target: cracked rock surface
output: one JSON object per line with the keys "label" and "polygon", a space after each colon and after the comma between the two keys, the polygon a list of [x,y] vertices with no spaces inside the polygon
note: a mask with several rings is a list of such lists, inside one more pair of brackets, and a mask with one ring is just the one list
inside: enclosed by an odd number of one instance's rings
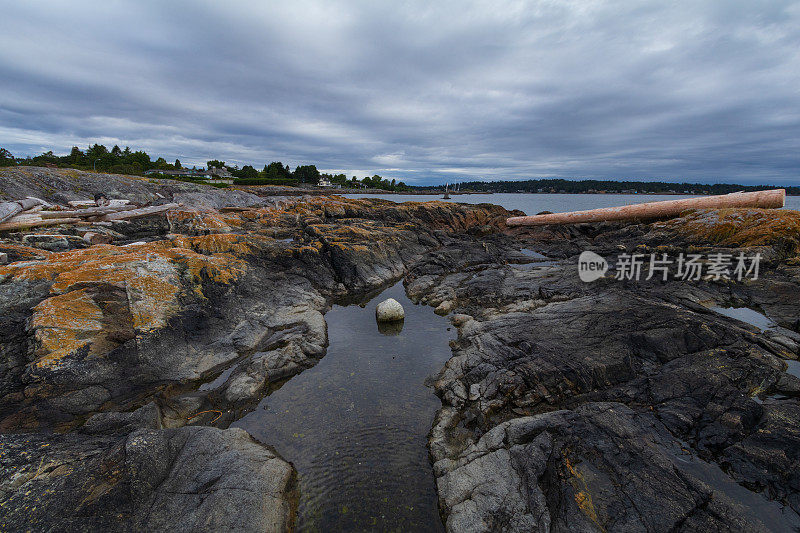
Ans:
{"label": "cracked rock surface", "polygon": [[[507,240],[495,237],[478,244],[445,246],[414,267],[407,278],[408,295],[436,307],[446,302],[459,333],[452,356],[434,383],[443,404],[429,439],[442,510],[449,531],[791,531],[800,524],[800,434],[798,427],[800,379],[786,368],[798,363],[800,272],[798,265],[798,213],[736,210],[731,213],[688,213],[685,219],[653,224],[600,224],[513,230]],[[614,262],[616,253],[759,251],[765,258],[758,281],[624,281],[613,279],[614,272],[591,284],[579,281],[576,255],[589,248]],[[780,327],[765,331],[714,312],[712,306],[751,307],[762,311]],[[533,261],[518,250],[531,248],[550,259]],[[712,227],[727,225],[722,232],[718,240]],[[744,241],[733,243],[730,236],[739,234]],[[775,224],[773,218],[787,218],[786,223]]]}
{"label": "cracked rock surface", "polygon": [[[70,236],[56,252],[24,232],[0,235],[0,248],[12,262],[0,268],[0,530],[282,531],[294,526],[298,495],[296,471],[265,443],[256,442],[242,429],[226,429],[290,376],[314,365],[326,353],[327,331],[324,314],[336,299],[372,290],[399,278],[428,252],[461,239],[473,227],[500,229],[509,213],[500,207],[444,204],[395,204],[387,201],[334,198],[261,199],[250,194],[181,184],[151,184],[127,177],[108,178],[108,195],[139,201],[183,202],[168,214],[102,227],[113,242],[91,246],[74,237],[78,229],[68,226],[47,229],[48,233]],[[98,183],[84,173],[49,170],[0,182],[7,194],[32,194],[63,201]],[[47,192],[71,182],[73,193]]]}

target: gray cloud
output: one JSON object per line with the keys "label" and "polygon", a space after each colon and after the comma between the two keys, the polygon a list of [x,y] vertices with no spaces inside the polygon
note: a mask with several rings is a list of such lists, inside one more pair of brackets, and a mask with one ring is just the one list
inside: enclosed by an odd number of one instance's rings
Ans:
{"label": "gray cloud", "polygon": [[223,2],[64,2],[46,1],[6,3],[0,25],[0,145],[24,156],[51,149],[61,152],[96,141],[133,147],[198,165],[213,157],[231,162],[261,164],[278,159],[293,165],[315,162],[322,169],[360,174],[374,173],[420,183],[477,178],[521,178],[538,176],[644,178],[797,184],[800,168],[800,1],[693,1],[662,3],[576,1],[440,2]]}

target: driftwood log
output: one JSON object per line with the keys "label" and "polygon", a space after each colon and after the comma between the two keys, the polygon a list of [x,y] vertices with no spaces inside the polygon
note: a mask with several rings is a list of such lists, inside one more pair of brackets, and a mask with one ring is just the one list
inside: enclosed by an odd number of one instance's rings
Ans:
{"label": "driftwood log", "polygon": [[178,207],[181,204],[175,203],[161,205],[134,209],[107,214],[101,217],[101,220],[105,221],[122,220],[134,219],[155,214],[163,213],[171,209]]}
{"label": "driftwood log", "polygon": [[44,226],[49,226],[63,224],[69,224],[78,222],[82,219],[76,218],[41,219],[42,217],[31,215],[29,219],[26,215],[21,215],[9,221],[0,223],[0,231],[28,229],[29,228]]}
{"label": "driftwood log", "polygon": [[94,216],[100,216],[123,211],[130,211],[136,209],[131,206],[120,205],[122,206],[114,206],[92,207],[84,209],[53,211],[43,211],[39,213],[43,219],[54,218],[72,218],[70,217],[86,218]]}
{"label": "driftwood log", "polygon": [[[97,203],[93,200],[76,200],[66,202],[72,207],[78,208],[87,207],[96,207]],[[108,206],[112,206],[114,207],[128,204],[131,202],[126,199],[113,199],[109,201]]]}
{"label": "driftwood log", "polygon": [[507,218],[508,226],[540,225],[608,221],[639,220],[674,217],[686,210],[692,209],[715,208],[739,208],[744,207],[767,208],[780,208],[784,206],[785,198],[785,189],[775,189],[771,190],[752,192],[741,192],[724,195],[701,197],[685,199],[653,202],[623,206],[571,212]]}
{"label": "driftwood log", "polygon": [[24,198],[26,199],[0,203],[0,222],[3,222],[13,217],[22,212],[26,211],[44,203],[43,201],[36,198]]}
{"label": "driftwood log", "polygon": [[[43,211],[41,205],[50,205],[43,201],[33,198],[0,204],[0,231],[11,230],[19,230],[42,226],[49,226],[68,223],[72,224],[91,223],[102,225],[109,224],[113,221],[119,222],[162,213],[180,205],[175,203],[139,208],[125,200],[112,200],[109,205],[90,207],[83,209],[59,210]],[[83,201],[75,201],[76,204],[86,205]]]}

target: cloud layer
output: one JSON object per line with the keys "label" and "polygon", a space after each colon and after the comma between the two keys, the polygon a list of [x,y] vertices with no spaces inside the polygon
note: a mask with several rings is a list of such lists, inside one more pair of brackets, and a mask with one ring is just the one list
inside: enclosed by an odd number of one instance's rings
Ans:
{"label": "cloud layer", "polygon": [[359,1],[225,2],[171,1],[41,2],[6,3],[0,23],[0,145],[22,156],[52,149],[58,153],[93,142],[127,145],[192,164],[216,157],[230,162],[263,164],[276,159],[294,165],[313,162],[323,169],[361,175],[377,173],[418,184],[476,178],[505,179],[545,176],[673,179],[798,184],[800,176],[800,2],[696,1],[653,3],[624,1],[390,2]]}

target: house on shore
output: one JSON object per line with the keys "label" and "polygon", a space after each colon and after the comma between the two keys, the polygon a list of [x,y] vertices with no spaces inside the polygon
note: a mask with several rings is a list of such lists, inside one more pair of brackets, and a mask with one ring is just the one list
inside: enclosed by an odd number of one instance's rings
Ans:
{"label": "house on shore", "polygon": [[218,168],[213,167],[208,169],[207,173],[213,177],[211,178],[222,179],[233,179],[233,175],[229,172],[227,168],[224,167]]}

